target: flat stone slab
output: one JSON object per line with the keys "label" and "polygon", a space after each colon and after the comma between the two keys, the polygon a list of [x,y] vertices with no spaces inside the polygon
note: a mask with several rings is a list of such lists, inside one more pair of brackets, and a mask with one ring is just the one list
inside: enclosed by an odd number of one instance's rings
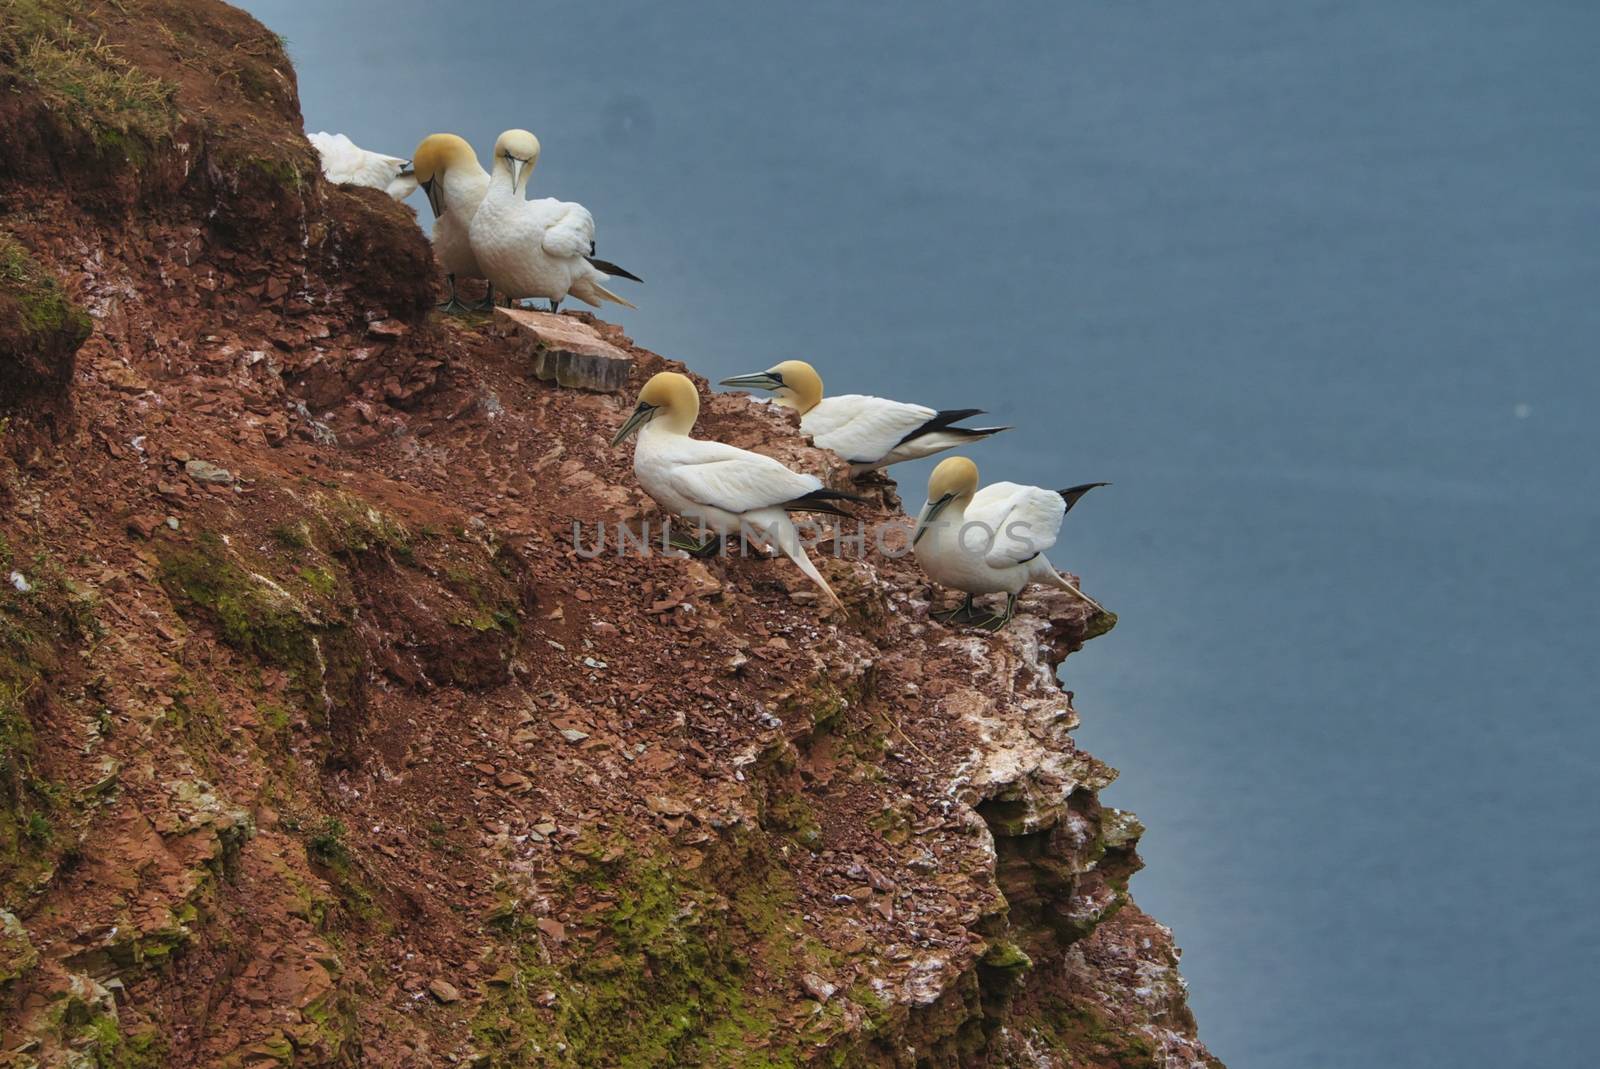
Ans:
{"label": "flat stone slab", "polygon": [[599,392],[618,392],[626,385],[633,362],[626,352],[603,339],[593,327],[572,317],[524,309],[496,307],[491,327],[493,332],[509,339],[529,356],[536,377],[564,386]]}

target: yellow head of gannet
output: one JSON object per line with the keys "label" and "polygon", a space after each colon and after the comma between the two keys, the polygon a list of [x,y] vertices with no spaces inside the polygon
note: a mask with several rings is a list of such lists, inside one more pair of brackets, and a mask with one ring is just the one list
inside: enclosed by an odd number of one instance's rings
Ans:
{"label": "yellow head of gannet", "polygon": [[913,538],[913,546],[924,535],[936,517],[953,502],[968,503],[978,488],[979,474],[976,464],[967,457],[950,457],[937,465],[931,474],[928,486],[927,501],[919,518]]}
{"label": "yellow head of gannet", "polygon": [[540,143],[535,135],[525,129],[511,129],[503,132],[496,141],[493,154],[495,162],[506,161],[511,173],[513,190],[521,190],[537,163],[541,149]]}
{"label": "yellow head of gannet", "polygon": [[419,143],[413,155],[412,168],[419,186],[425,191],[435,217],[443,216],[447,209],[440,182],[446,172],[453,166],[459,166],[469,162],[476,166],[477,159],[469,143],[457,135],[448,133],[435,133],[427,136]]}
{"label": "yellow head of gannet", "polygon": [[674,372],[661,372],[652,377],[640,391],[636,408],[614,437],[611,444],[616,447],[645,424],[650,423],[670,433],[688,435],[693,427],[697,418],[700,404],[698,392],[688,376]]}
{"label": "yellow head of gannet", "polygon": [[822,402],[822,376],[817,374],[817,369],[802,360],[786,360],[752,375],[735,375],[732,379],[722,379],[722,386],[749,386],[759,390],[771,390],[775,395],[773,402],[795,410],[803,416]]}

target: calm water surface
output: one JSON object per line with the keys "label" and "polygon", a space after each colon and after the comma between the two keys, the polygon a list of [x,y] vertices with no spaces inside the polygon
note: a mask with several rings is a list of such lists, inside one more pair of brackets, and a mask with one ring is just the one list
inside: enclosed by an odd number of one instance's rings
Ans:
{"label": "calm water surface", "polygon": [[[1178,932],[1204,1038],[1234,1069],[1584,1064],[1600,942],[1600,742],[1596,544],[1600,531],[1600,431],[1591,413],[1600,385],[1600,72],[1600,6],[1587,1],[1094,2],[720,4],[343,3],[245,2],[292,43],[308,124],[402,156],[433,129],[462,132],[485,154],[502,127],[530,126],[545,143],[535,194],[581,199],[599,217],[601,252],[649,279],[623,324],[642,342],[716,378],[801,355],[819,366],[832,389],[989,410],[1019,428],[974,452],[986,476],[1055,485],[1113,479],[1075,511],[1060,562],[1123,619],[1068,666],[1088,747],[1124,771],[1109,797],[1150,824],[1136,896]],[[908,499],[920,500],[927,464],[899,469]]]}

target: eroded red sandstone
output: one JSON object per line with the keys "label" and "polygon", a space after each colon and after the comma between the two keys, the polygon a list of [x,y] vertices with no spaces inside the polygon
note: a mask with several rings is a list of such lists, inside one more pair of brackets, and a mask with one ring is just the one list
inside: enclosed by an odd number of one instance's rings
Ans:
{"label": "eroded red sandstone", "polygon": [[[926,619],[932,592],[909,558],[820,556],[846,607],[829,612],[786,562],[585,555],[571,527],[657,519],[609,439],[627,399],[541,382],[523,349],[477,321],[429,316],[436,280],[412,212],[377,193],[328,187],[302,140],[292,72],[272,35],[223,4],[163,0],[135,6],[38,4],[39,20],[0,39],[0,231],[27,255],[29,285],[56,285],[93,320],[86,341],[69,308],[55,326],[2,301],[0,527],[0,593],[0,892],[0,1063],[57,1065],[72,1052],[120,1065],[1215,1065],[1193,1034],[1170,934],[1129,903],[1138,822],[1097,802],[1114,772],[1073,744],[1076,713],[1054,669],[1104,624],[1065,595],[1033,594],[1003,636],[951,631]],[[80,60],[161,82],[152,111],[75,113],[17,43],[71,50],[88,35],[115,51]],[[841,481],[841,462],[807,444],[786,412],[708,395],[701,432]],[[627,392],[671,363],[584,317],[634,364]],[[876,482],[860,518],[871,525],[900,515],[893,484]]]}

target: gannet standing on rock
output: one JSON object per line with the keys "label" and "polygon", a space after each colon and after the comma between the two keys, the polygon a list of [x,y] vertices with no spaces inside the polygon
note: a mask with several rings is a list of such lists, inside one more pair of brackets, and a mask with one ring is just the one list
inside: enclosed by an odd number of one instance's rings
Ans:
{"label": "gannet standing on rock", "polygon": [[666,510],[716,532],[717,537],[750,534],[753,540],[776,544],[836,605],[839,600],[805,552],[789,511],[805,511],[847,515],[834,502],[856,499],[847,494],[826,489],[817,477],[792,471],[772,458],[722,443],[694,439],[689,436],[699,414],[699,396],[690,378],[674,372],[662,372],[652,377],[640,391],[637,406],[612,440],[613,447],[637,431],[633,470],[645,491]]}
{"label": "gannet standing on rock", "polygon": [[[914,553],[927,574],[940,584],[963,591],[967,596],[957,609],[929,615],[954,623],[972,623],[995,632],[1012,618],[1019,593],[1031,581],[1071,591],[1100,613],[1105,610],[1056,571],[1043,554],[1055,544],[1065,513],[1089,490],[1108,483],[1090,483],[1058,491],[1000,481],[978,491],[978,467],[966,457],[950,457],[936,466],[929,479],[928,498],[918,518],[913,538]],[[975,618],[973,594],[1007,592],[1005,611]]]}
{"label": "gannet standing on rock", "polygon": [[822,380],[810,363],[789,359],[765,371],[722,380],[721,385],[752,387],[775,392],[775,402],[800,412],[802,430],[812,436],[815,445],[833,451],[851,464],[855,477],[902,461],[921,458],[993,435],[1008,427],[970,428],[954,426],[958,421],[982,414],[980,409],[943,410],[866,395],[824,396]]}
{"label": "gannet standing on rock", "polygon": [[[469,227],[488,189],[490,180],[467,141],[455,134],[437,133],[426,136],[419,144],[413,156],[413,167],[417,182],[426,194],[435,217],[432,238],[436,256],[446,275],[450,288],[449,297],[442,307],[449,311],[465,311],[469,309],[457,296],[457,278],[485,278],[471,245]],[[492,287],[481,308],[493,308]]]}
{"label": "gannet standing on rock", "polygon": [[396,200],[405,200],[418,186],[409,160],[365,150],[356,145],[345,135],[320,131],[306,136],[319,154],[322,172],[330,182],[343,185],[353,185],[383,190]]}
{"label": "gannet standing on rock", "polygon": [[[580,204],[547,198],[529,201],[522,198],[527,178],[537,163],[540,147],[537,137],[525,130],[514,129],[502,133],[496,143],[488,191],[471,222],[470,237],[473,254],[491,283],[510,298],[547,297],[552,313],[569,294],[597,308],[606,300],[631,308],[636,307],[602,285],[610,277],[590,259],[595,250],[595,226],[591,214]],[[611,270],[637,281],[636,277],[606,263]]]}

